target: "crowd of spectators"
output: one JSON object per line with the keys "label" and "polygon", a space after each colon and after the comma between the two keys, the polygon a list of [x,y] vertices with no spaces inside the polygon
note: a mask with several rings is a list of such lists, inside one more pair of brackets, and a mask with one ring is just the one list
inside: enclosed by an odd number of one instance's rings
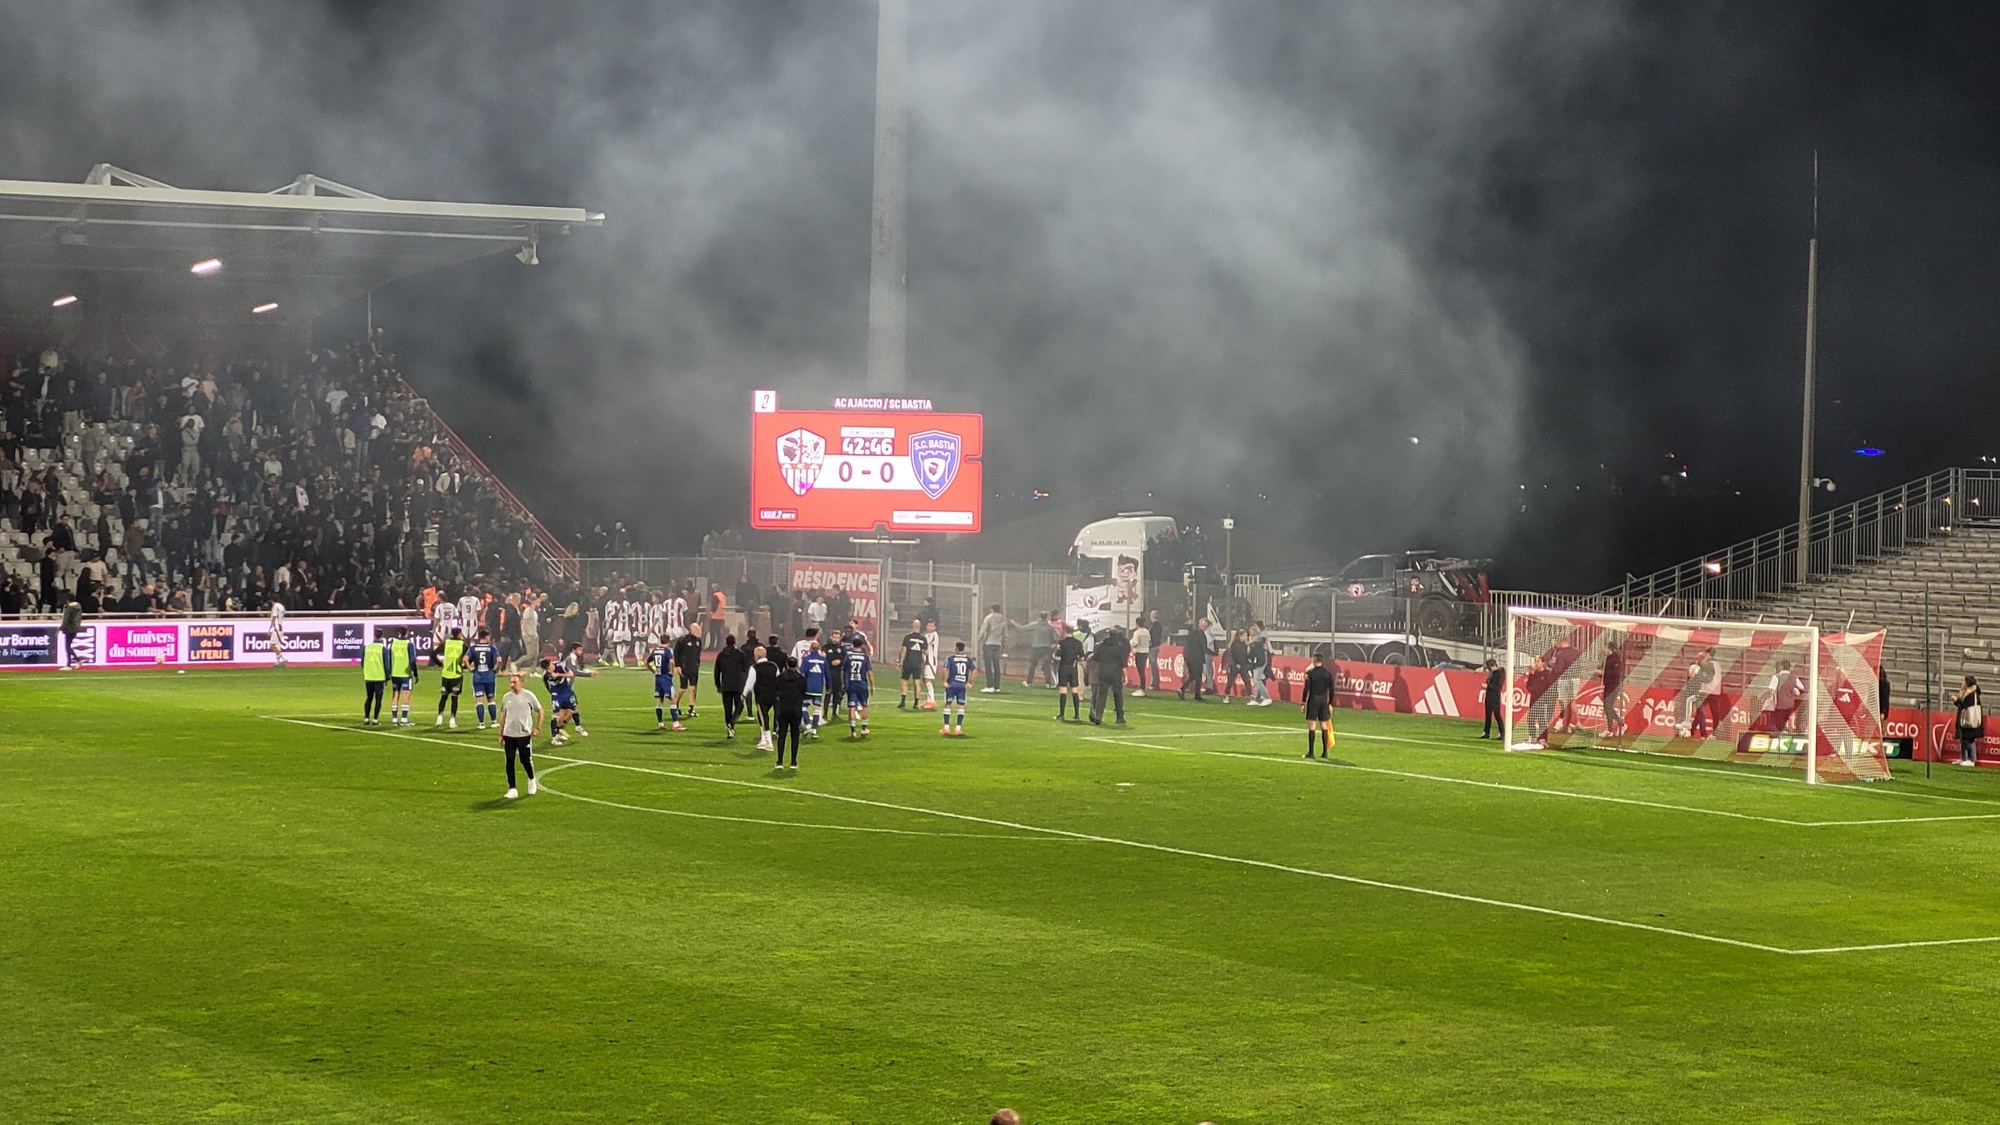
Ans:
{"label": "crowd of spectators", "polygon": [[308,351],[295,359],[212,361],[180,355],[77,357],[54,347],[12,356],[0,387],[0,516],[14,550],[0,550],[9,571],[0,590],[0,613],[55,611],[74,597],[87,612],[168,612],[263,611],[274,599],[297,611],[414,607],[424,586],[534,583],[538,556],[528,520],[473,464],[455,455],[436,416],[402,379],[378,332],[371,340]]}

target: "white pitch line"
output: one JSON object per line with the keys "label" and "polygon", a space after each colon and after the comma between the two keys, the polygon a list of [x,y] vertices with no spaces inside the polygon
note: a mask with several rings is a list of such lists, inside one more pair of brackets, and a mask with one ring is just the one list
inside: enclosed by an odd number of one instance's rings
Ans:
{"label": "white pitch line", "polygon": [[[2000,936],[1932,940],[1814,949],[1794,949],[1687,930],[1356,876],[1121,838],[785,786],[582,759],[556,758],[557,760],[707,783],[734,786],[951,819],[1279,872],[1385,890],[1647,932],[1787,956],[1888,950],[1936,945],[2000,942]],[[276,720],[343,732],[411,738],[457,746],[465,744],[366,728],[361,729],[268,715]]]}
{"label": "white pitch line", "polygon": [[[1659,769],[1695,773],[1721,780],[1760,782],[1804,786],[1804,779],[1769,773],[1752,773],[1728,769],[1652,761],[1561,756],[1539,760],[1591,765],[1601,768]],[[2000,803],[1987,799],[1856,785],[1815,786],[1813,792],[1875,795],[1880,797],[1932,800],[1992,806]],[[1181,715],[1148,714],[1150,720],[1223,725],[1268,736],[1297,734],[1295,730],[1270,724]],[[1437,740],[1347,731],[1338,733],[1340,737],[1370,741],[1396,743],[1455,752],[1477,752],[1480,748],[1459,746]],[[1147,733],[1146,737],[1175,738],[1233,737],[1223,733]],[[1029,705],[1024,700],[988,701],[1017,706]],[[1836,821],[1832,822],[1798,822],[1809,824],[1873,823],[1861,821]],[[1914,821],[1939,818],[1909,818]],[[1983,819],[1977,815],[1962,819]],[[1087,740],[1096,736],[1082,735]]]}
{"label": "white pitch line", "polygon": [[2000,936],[1962,938],[1880,943],[1804,949],[1788,951],[1795,955],[1814,955],[1877,951],[1923,947],[2000,943]]}
{"label": "white pitch line", "polygon": [[1284,764],[1323,766],[1374,774],[1546,796],[1610,803],[1768,823],[1793,827],[1814,826],[1811,822],[1614,796],[1552,789],[1343,763],[1313,761],[1297,758],[1183,747],[1155,746],[1108,736],[1093,736],[1085,740],[1116,745],[1140,746],[1175,753],[1241,759]]}
{"label": "white pitch line", "polygon": [[[1038,835],[942,832],[790,821],[701,813],[630,804],[583,796],[556,790],[544,784],[540,791],[571,800],[623,810],[684,818],[758,825],[901,836],[1045,842],[1058,842],[1053,838]],[[568,762],[556,769],[598,765],[598,762]],[[555,770],[542,771],[544,776]]]}
{"label": "white pitch line", "polygon": [[1163,746],[1112,736],[1085,736],[1085,741],[1145,748],[1177,753],[1334,768],[1359,772],[1564,798],[1611,803],[1753,821],[1791,827],[1811,828],[2000,819],[2000,814],[1967,814],[1963,815],[1807,821],[1606,795],[1561,790],[1360,765],[1346,762],[1314,761],[1286,756]]}

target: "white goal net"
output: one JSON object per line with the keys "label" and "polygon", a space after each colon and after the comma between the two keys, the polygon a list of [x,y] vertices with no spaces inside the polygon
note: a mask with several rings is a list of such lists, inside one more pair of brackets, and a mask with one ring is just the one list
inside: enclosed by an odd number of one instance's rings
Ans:
{"label": "white goal net", "polygon": [[1571,611],[1510,608],[1505,661],[1513,682],[1508,705],[1501,709],[1509,749],[1601,748],[1799,768],[1811,782],[1888,779],[1877,690],[1883,633],[1822,635],[1816,627],[1641,617]]}

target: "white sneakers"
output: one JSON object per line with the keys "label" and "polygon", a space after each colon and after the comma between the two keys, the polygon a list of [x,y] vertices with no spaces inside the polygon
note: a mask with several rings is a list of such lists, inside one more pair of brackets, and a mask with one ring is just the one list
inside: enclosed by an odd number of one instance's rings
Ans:
{"label": "white sneakers", "polygon": [[445,722],[445,717],[442,712],[437,714],[434,723],[434,728],[443,726]]}
{"label": "white sneakers", "polygon": [[995,694],[999,693],[999,689],[996,687],[985,687],[980,689],[983,694]]}
{"label": "white sneakers", "polygon": [[505,792],[504,797],[509,800],[517,799],[519,795],[517,790],[513,788],[510,788]]}
{"label": "white sneakers", "polygon": [[550,744],[556,746],[565,745],[568,741],[566,733],[559,733],[551,739]]}
{"label": "white sneakers", "polygon": [[527,791],[529,795],[535,795],[538,790],[538,782],[534,777],[529,777],[527,784]]}
{"label": "white sneakers", "polygon": [[1962,759],[1955,763],[1957,766],[1964,767],[1976,767],[1976,762]]}
{"label": "white sneakers", "polygon": [[458,728],[456,717],[452,716],[448,721],[448,728],[454,730]]}
{"label": "white sneakers", "polygon": [[578,736],[582,738],[586,738],[589,737],[588,731],[578,725],[575,729]]}

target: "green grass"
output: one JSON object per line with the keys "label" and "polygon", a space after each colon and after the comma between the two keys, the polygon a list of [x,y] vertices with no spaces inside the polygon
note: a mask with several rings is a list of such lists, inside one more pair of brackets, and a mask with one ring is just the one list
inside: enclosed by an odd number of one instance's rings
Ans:
{"label": "green grass", "polygon": [[295,671],[7,675],[0,690],[0,1121],[64,1121],[973,1122],[1011,1104],[1030,1122],[2000,1121],[1992,1058],[2000,1036],[2000,943],[1803,954],[1778,951],[2000,935],[2000,819],[1915,819],[2000,816],[2000,778],[1907,772],[1883,786],[1806,788],[1777,771],[1574,754],[1502,754],[1462,722],[1341,712],[1340,765],[1306,765],[1295,711],[1136,700],[1128,730],[1055,725],[1047,692],[974,697],[968,740],[940,740],[935,716],[879,708],[872,740],[807,744],[798,776],[776,775],[748,737],[725,743],[710,711],[685,735],[653,735],[648,677],[612,673],[580,686],[592,738],[538,753],[552,792],[509,803],[488,735],[432,732],[424,715],[412,734],[359,731],[355,673]]}

